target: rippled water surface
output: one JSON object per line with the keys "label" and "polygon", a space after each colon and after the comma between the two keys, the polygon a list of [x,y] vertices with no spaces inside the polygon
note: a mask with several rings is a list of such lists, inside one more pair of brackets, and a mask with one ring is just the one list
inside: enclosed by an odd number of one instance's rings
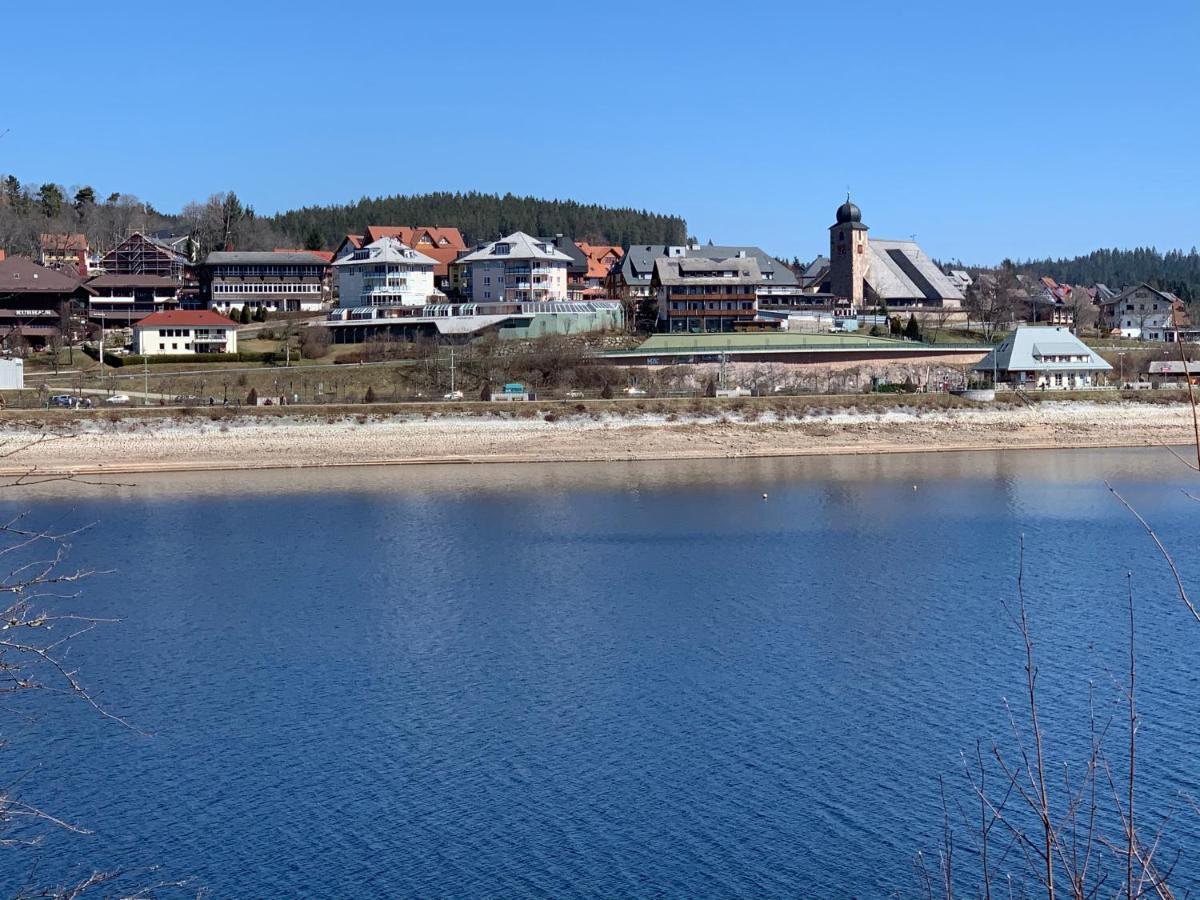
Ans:
{"label": "rippled water surface", "polygon": [[39,884],[105,868],[160,865],[159,875],[192,877],[216,896],[914,896],[914,856],[936,849],[942,818],[939,777],[952,806],[971,803],[959,753],[1008,734],[1002,699],[1020,697],[1020,646],[1001,605],[1014,597],[1021,534],[1052,755],[1076,758],[1092,683],[1102,719],[1110,715],[1125,634],[1125,573],[1132,571],[1140,635],[1142,809],[1175,812],[1167,830],[1181,886],[1200,884],[1200,814],[1190,807],[1200,755],[1200,630],[1175,596],[1145,534],[1102,485],[1108,477],[1176,548],[1185,577],[1200,585],[1200,507],[1181,493],[1196,478],[1163,451],[1079,451],[597,466],[443,467],[139,478],[137,487],[52,487],[4,496],[8,511],[29,509],[31,523],[92,527],[73,539],[72,563],[109,571],[87,579],[75,608],[123,620],[82,639],[71,657],[106,704],[149,735],[121,729],[65,698],[41,698],[35,719],[9,718],[3,770],[19,774],[24,798],[94,830],[93,836],[52,835],[41,849],[5,852],[0,888],[12,894],[36,861]]}

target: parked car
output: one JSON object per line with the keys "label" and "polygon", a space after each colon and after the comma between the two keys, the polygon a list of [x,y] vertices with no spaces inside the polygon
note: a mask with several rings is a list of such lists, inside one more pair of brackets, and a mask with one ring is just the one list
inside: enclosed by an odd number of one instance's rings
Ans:
{"label": "parked car", "polygon": [[455,390],[445,394],[442,399],[449,401],[459,401],[463,400],[464,396],[463,392],[460,390]]}
{"label": "parked car", "polygon": [[582,391],[578,390],[570,390],[565,395],[567,399],[583,399],[585,395]]}
{"label": "parked car", "polygon": [[634,397],[646,396],[648,392],[644,389],[642,389],[635,386],[631,386],[623,391],[627,396]]}
{"label": "parked car", "polygon": [[125,405],[130,403],[130,396],[123,394],[114,394],[105,398],[104,403],[110,405]]}
{"label": "parked car", "polygon": [[50,398],[50,405],[61,408],[74,408],[79,405],[79,399],[71,395],[57,395]]}

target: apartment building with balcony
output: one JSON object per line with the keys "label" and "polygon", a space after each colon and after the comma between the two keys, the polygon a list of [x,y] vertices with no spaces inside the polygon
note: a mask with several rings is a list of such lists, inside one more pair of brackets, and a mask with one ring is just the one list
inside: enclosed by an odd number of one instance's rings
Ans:
{"label": "apartment building with balcony", "polygon": [[332,294],[332,267],[328,262],[308,252],[244,252],[223,251],[210,253],[198,268],[201,302],[206,308],[226,312],[248,306],[252,310],[263,308],[269,311],[320,311],[330,307]]}
{"label": "apartment building with balcony", "polygon": [[660,257],[655,260],[650,284],[658,304],[658,322],[660,330],[676,333],[705,333],[732,332],[756,320],[758,311],[757,298],[762,275],[755,257],[742,255],[719,259],[696,257]]}
{"label": "apartment building with balcony", "polygon": [[522,232],[516,232],[497,241],[484,244],[455,262],[466,269],[471,298],[477,303],[496,302],[554,302],[568,300],[568,268],[573,261],[571,256],[555,248],[553,242],[532,237]]}
{"label": "apartment building with balcony", "polygon": [[380,306],[424,306],[445,298],[435,287],[435,272],[439,264],[437,260],[415,250],[396,238],[383,237],[332,262],[336,276],[340,307],[345,308]]}

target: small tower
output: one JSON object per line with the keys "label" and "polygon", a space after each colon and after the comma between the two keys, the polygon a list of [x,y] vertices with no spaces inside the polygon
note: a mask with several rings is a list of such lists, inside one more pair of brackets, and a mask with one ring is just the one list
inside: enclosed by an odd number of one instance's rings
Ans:
{"label": "small tower", "polygon": [[847,196],[846,202],[839,207],[836,213],[836,223],[830,227],[830,280],[832,293],[839,297],[849,298],[854,309],[861,309],[864,298],[864,281],[867,265],[867,235],[868,227],[861,222],[861,211]]}

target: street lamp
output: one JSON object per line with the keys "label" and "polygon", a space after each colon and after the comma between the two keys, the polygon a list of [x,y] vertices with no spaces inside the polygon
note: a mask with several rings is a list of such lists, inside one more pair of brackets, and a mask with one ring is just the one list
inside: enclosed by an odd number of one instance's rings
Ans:
{"label": "street lamp", "polygon": [[1119,389],[1123,389],[1124,385],[1123,366],[1124,358],[1126,354],[1125,351],[1119,351],[1118,353],[1120,370],[1119,385]]}

